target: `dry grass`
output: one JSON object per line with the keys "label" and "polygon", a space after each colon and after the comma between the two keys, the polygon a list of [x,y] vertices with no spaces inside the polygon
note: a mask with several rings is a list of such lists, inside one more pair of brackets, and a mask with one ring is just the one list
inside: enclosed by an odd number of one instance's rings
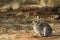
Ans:
{"label": "dry grass", "polygon": [[0,18],[1,23],[0,21],[0,40],[60,40],[60,23],[49,23],[50,25],[53,29],[53,33],[51,37],[34,37],[34,31],[32,30],[32,26],[30,21],[32,20],[28,21],[30,20],[24,19],[23,20],[21,24],[20,21],[21,23],[20,19],[12,18],[2,18],[1,20]]}

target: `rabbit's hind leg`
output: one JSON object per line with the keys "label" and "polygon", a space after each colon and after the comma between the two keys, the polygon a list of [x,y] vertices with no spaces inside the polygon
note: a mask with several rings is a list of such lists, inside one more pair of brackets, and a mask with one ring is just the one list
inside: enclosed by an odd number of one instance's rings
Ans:
{"label": "rabbit's hind leg", "polygon": [[48,31],[46,27],[44,27],[43,30],[43,36],[47,36],[47,31]]}

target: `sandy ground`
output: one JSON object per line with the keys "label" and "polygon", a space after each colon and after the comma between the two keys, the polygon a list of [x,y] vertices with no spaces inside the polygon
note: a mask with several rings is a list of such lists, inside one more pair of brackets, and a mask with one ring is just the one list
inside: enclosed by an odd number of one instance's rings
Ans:
{"label": "sandy ground", "polygon": [[13,31],[9,33],[1,34],[0,35],[0,40],[60,40],[60,24],[53,24],[55,25],[51,24],[49,25],[51,25],[53,29],[53,33],[51,37],[34,37],[34,31],[32,31],[34,30],[30,31],[27,32],[23,30],[17,31]]}
{"label": "sandy ground", "polygon": [[30,34],[32,33],[19,33],[21,34],[17,33],[13,33],[15,34],[6,34],[0,35],[0,40],[56,40],[60,38],[52,37],[35,37]]}

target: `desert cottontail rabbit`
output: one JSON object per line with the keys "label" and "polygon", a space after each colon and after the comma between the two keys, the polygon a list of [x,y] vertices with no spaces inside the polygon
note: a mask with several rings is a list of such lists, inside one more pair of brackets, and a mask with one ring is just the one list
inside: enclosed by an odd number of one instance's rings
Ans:
{"label": "desert cottontail rabbit", "polygon": [[52,29],[48,23],[40,21],[39,17],[37,15],[37,19],[33,21],[33,29],[35,33],[36,36],[50,36],[52,33]]}

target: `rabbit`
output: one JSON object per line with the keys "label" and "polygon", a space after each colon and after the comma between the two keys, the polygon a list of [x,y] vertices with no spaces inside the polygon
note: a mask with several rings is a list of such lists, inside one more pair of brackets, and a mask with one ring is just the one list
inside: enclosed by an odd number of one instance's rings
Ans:
{"label": "rabbit", "polygon": [[52,32],[52,29],[48,23],[41,21],[40,20],[38,16],[37,15],[37,19],[32,22],[33,24],[33,29],[35,33],[36,36],[41,36],[39,37],[44,36],[51,36]]}

